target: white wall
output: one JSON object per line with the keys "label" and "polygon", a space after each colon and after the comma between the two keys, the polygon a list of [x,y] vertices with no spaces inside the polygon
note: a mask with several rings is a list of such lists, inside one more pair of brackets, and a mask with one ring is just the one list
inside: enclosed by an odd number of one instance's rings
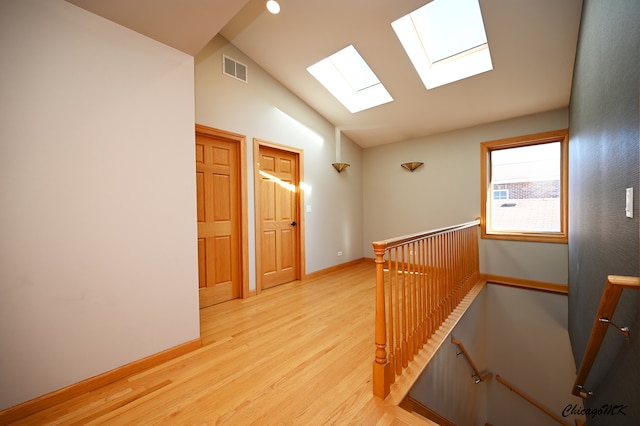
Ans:
{"label": "white wall", "polygon": [[[480,142],[560,129],[568,128],[568,114],[566,109],[534,115],[368,149],[364,151],[364,231],[363,250],[366,257],[373,257],[371,242],[469,221],[480,216]],[[494,240],[480,240],[480,269],[482,273],[567,284],[568,257],[566,244],[510,242]],[[400,164],[408,161],[422,161],[425,165],[411,173],[401,168]]]}
{"label": "white wall", "polygon": [[[306,236],[306,272],[309,273],[363,257],[362,248],[362,150],[345,136],[341,138],[341,160],[352,165],[339,175],[331,165],[336,159],[335,131],[333,126],[222,37],[217,35],[195,59],[196,123],[245,135],[247,139],[247,174],[248,184],[250,288],[255,289],[255,239],[253,171],[253,139],[256,138],[304,150],[304,181],[309,190],[303,194],[305,206],[310,206],[312,211],[304,213]],[[222,74],[222,53],[248,66],[248,84]],[[338,251],[344,252],[342,257],[337,256]]]}
{"label": "white wall", "polygon": [[193,58],[60,0],[18,0],[0,2],[0,51],[3,66],[0,75],[0,103],[2,122],[0,130],[0,304],[0,409],[5,408],[199,337],[195,200]]}

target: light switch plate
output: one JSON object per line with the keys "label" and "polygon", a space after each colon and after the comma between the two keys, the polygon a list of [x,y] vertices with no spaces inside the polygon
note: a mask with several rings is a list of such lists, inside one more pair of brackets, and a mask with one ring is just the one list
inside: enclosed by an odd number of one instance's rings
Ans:
{"label": "light switch plate", "polygon": [[626,217],[631,218],[633,218],[633,188],[626,188],[626,205],[625,209]]}

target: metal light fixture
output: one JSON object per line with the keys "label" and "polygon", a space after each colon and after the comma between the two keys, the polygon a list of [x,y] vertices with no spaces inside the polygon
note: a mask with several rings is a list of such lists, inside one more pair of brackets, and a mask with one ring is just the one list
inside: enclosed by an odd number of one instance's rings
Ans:
{"label": "metal light fixture", "polygon": [[425,163],[421,162],[408,162],[400,164],[402,167],[412,172],[423,165]]}
{"label": "metal light fixture", "polygon": [[278,14],[280,11],[280,6],[278,2],[274,0],[268,0],[266,3],[266,7],[269,12],[273,14]]}
{"label": "metal light fixture", "polygon": [[339,127],[334,127],[335,136],[336,158],[336,162],[331,165],[340,173],[345,169],[350,166],[350,164],[341,162],[341,131]]}
{"label": "metal light fixture", "polygon": [[350,164],[344,163],[332,163],[332,166],[340,173],[345,169],[350,166]]}

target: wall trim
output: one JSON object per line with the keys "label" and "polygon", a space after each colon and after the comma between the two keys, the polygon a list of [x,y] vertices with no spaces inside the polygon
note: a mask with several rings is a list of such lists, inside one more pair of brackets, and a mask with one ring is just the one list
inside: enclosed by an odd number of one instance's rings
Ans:
{"label": "wall trim", "polygon": [[96,389],[131,375],[144,371],[202,347],[201,337],[166,350],[132,362],[57,390],[0,411],[0,424],[8,424],[51,407],[59,403]]}
{"label": "wall trim", "polygon": [[510,277],[488,274],[480,274],[482,279],[487,281],[488,284],[494,284],[514,287],[551,293],[564,295],[568,295],[568,286],[564,284],[560,284],[547,282]]}
{"label": "wall trim", "polygon": [[366,261],[366,258],[360,258],[347,262],[336,265],[307,274],[304,276],[303,281],[311,280],[319,278],[327,274],[358,264]]}

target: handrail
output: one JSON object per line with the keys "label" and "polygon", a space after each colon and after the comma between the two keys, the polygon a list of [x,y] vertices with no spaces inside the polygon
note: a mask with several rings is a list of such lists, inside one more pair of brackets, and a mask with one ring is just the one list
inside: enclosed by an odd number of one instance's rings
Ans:
{"label": "handrail", "polygon": [[640,288],[640,277],[634,277],[610,275],[607,279],[591,333],[581,364],[576,377],[572,391],[572,395],[579,396],[584,399],[593,394],[584,388],[584,384],[589,373],[594,363],[605,336],[608,326],[612,325],[628,339],[628,327],[621,328],[612,323],[611,319],[616,308],[623,289],[634,289],[636,290]]}
{"label": "handrail", "polygon": [[457,345],[461,350],[461,354],[463,354],[467,360],[471,367],[474,372],[475,381],[476,384],[490,379],[494,375],[489,372],[483,375],[478,369],[472,359],[470,355],[466,349],[461,341],[456,339],[452,339],[452,343]]}
{"label": "handrail", "polygon": [[445,232],[468,227],[478,226],[480,222],[478,219],[464,223],[435,229],[418,233],[410,234],[372,243],[375,250],[376,246],[385,248],[386,249],[397,247],[407,243],[416,241]]}
{"label": "handrail", "polygon": [[407,394],[400,404],[400,407],[410,412],[419,414],[421,416],[441,426],[456,426],[455,424],[421,402]]}
{"label": "handrail", "polygon": [[496,375],[496,380],[498,381],[517,394],[531,404],[555,420],[559,423],[566,426],[570,426],[570,424],[566,422],[560,417],[555,414],[545,407],[511,384],[505,380],[499,375]]}
{"label": "handrail", "polygon": [[476,283],[479,278],[478,232],[479,219],[462,224],[399,237],[373,243],[376,267],[375,359],[373,365],[373,393],[384,398],[390,393],[390,386],[419,351]]}

